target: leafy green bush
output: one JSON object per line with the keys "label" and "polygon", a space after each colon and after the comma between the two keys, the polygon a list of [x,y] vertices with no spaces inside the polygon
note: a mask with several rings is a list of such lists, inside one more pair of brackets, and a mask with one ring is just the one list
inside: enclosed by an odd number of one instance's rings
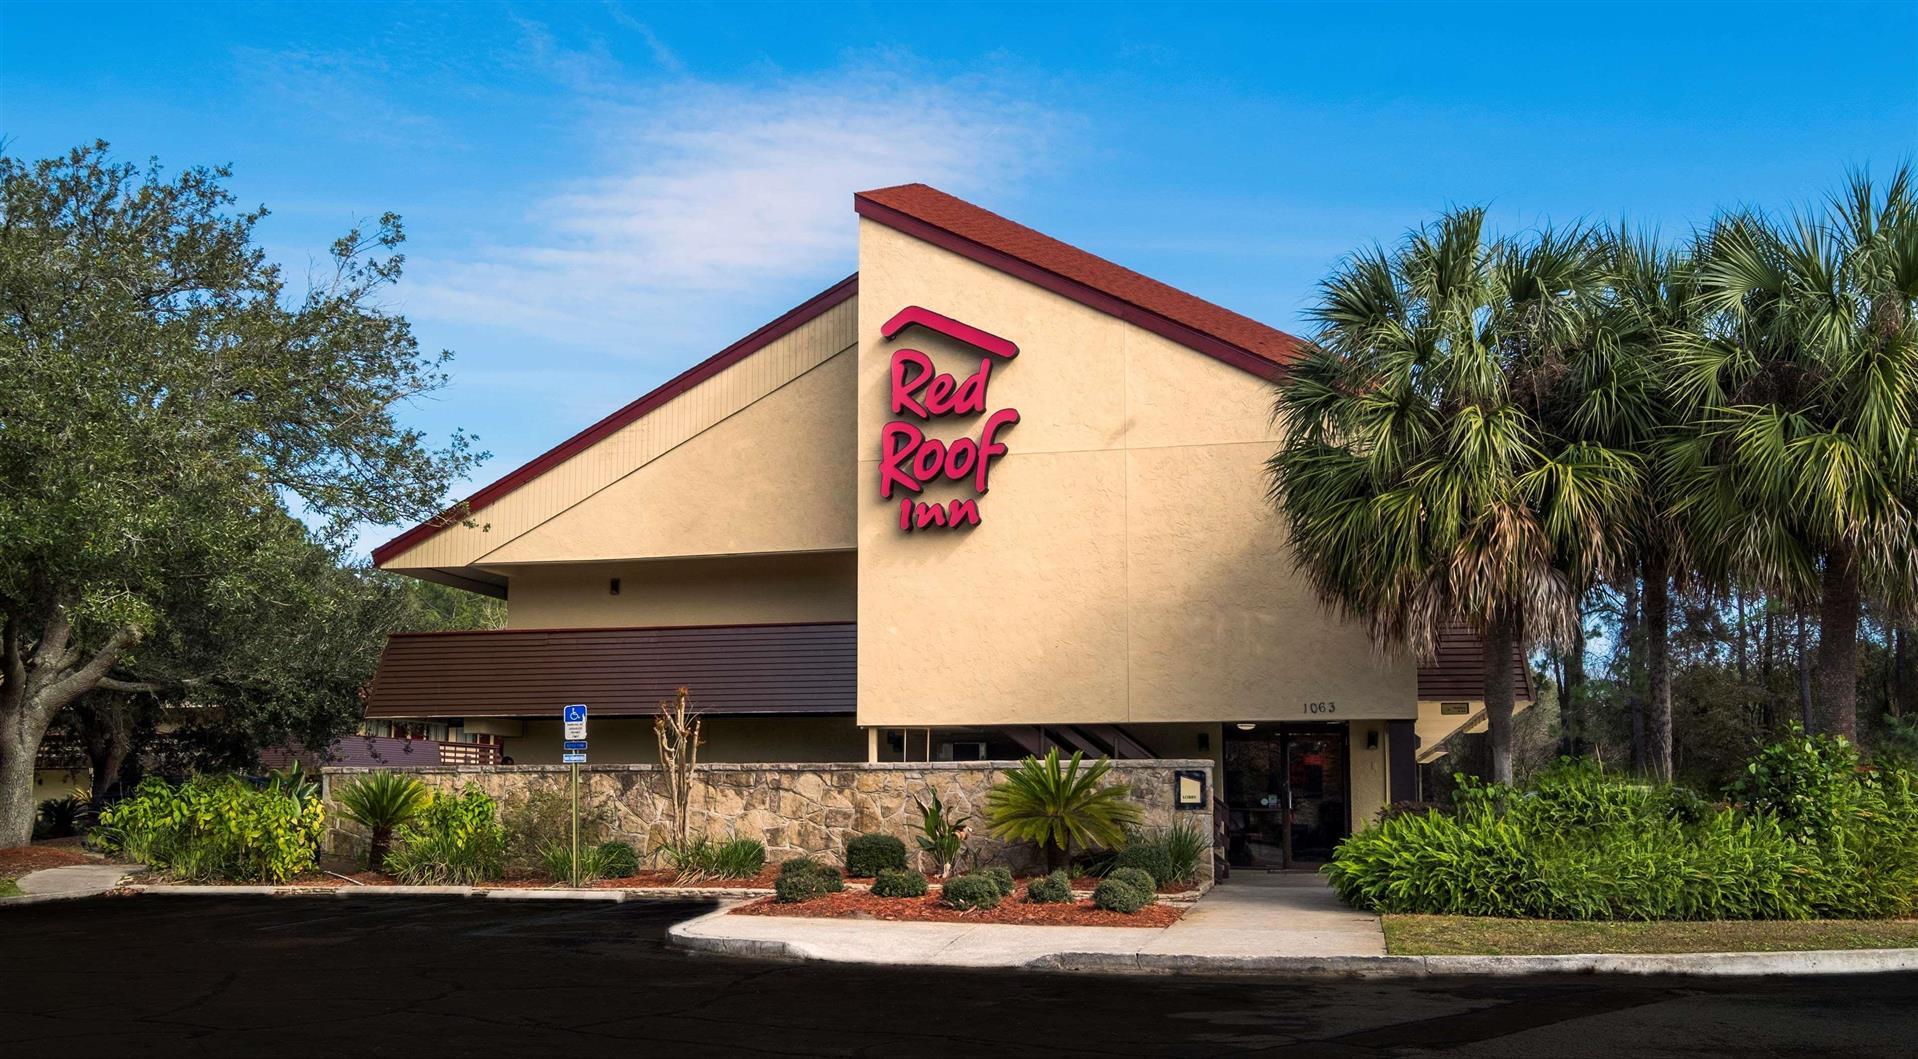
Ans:
{"label": "leafy green bush", "polygon": [[[572,842],[571,792],[566,782],[556,776],[547,780],[535,780],[523,789],[509,793],[500,807],[498,817],[506,836],[502,857],[505,868],[516,872],[544,870],[544,850],[558,844]],[[611,806],[582,797],[579,808],[579,840],[582,846],[600,844],[612,835],[614,820]]]}
{"label": "leafy green bush", "polygon": [[844,878],[838,869],[809,857],[802,857],[784,862],[775,883],[776,900],[783,903],[793,903],[844,890]]}
{"label": "leafy green bush", "polygon": [[712,878],[752,878],[764,868],[765,854],[764,845],[755,839],[739,838],[718,842],[704,836],[698,836],[677,844],[669,843],[661,848],[668,862],[678,874],[682,883]]}
{"label": "leafy green bush", "polygon": [[1204,858],[1210,854],[1210,841],[1199,829],[1187,823],[1182,822],[1153,834],[1133,834],[1113,859],[1113,868],[1128,867],[1144,871],[1154,879],[1156,887],[1189,884],[1198,878]]}
{"label": "leafy green bush", "polygon": [[903,841],[893,836],[881,834],[861,834],[847,841],[845,859],[846,875],[858,877],[875,877],[882,871],[890,869],[904,870],[908,865],[906,848]]}
{"label": "leafy green bush", "polygon": [[431,791],[418,778],[392,770],[380,770],[368,774],[340,788],[337,795],[343,815],[369,830],[368,868],[375,872],[383,871],[385,858],[390,851],[395,829],[417,817],[432,799]]}
{"label": "leafy green bush", "polygon": [[875,896],[890,898],[922,897],[928,892],[928,882],[921,873],[907,869],[882,869],[875,878],[870,891]]}
{"label": "leafy green bush", "polygon": [[1094,887],[1092,902],[1096,908],[1128,914],[1135,913],[1150,903],[1153,899],[1135,885],[1117,877],[1109,876]]}
{"label": "leafy green bush", "polygon": [[1138,868],[1119,867],[1109,873],[1105,878],[1119,881],[1137,890],[1149,898],[1156,897],[1157,883],[1153,876]]}
{"label": "leafy green bush", "polygon": [[302,798],[283,788],[258,789],[232,777],[196,777],[176,786],[156,778],[144,780],[130,797],[102,812],[94,837],[102,850],[183,879],[198,881],[259,881],[280,883],[313,868],[324,825],[324,810],[316,793]]}
{"label": "leafy green bush", "polygon": [[1016,887],[1015,881],[1010,869],[1003,866],[994,866],[983,868],[975,868],[971,874],[987,878],[991,880],[999,890],[1002,897],[1010,896]]}
{"label": "leafy green bush", "polygon": [[942,886],[941,901],[948,906],[959,910],[989,909],[997,906],[1005,895],[1001,890],[997,880],[981,874],[968,874],[947,880]]}
{"label": "leafy green bush", "polygon": [[597,848],[602,859],[603,878],[626,878],[637,874],[639,870],[639,859],[634,847],[624,841],[610,840],[600,844]]}
{"label": "leafy green bush", "polygon": [[403,882],[416,885],[469,885],[497,878],[503,873],[507,835],[500,821],[497,802],[476,785],[469,784],[457,793],[436,792],[426,807],[412,821],[395,830],[395,850],[386,858],[389,871]]}
{"label": "leafy green bush", "polygon": [[1025,900],[1030,903],[1059,903],[1070,902],[1073,898],[1069,876],[1063,869],[1046,876],[1033,880],[1028,884]]}
{"label": "leafy green bush", "polygon": [[1421,813],[1384,818],[1342,843],[1325,871],[1346,903],[1375,911],[1568,919],[1784,919],[1900,916],[1918,908],[1918,781],[1898,767],[1863,773],[1841,742],[1795,736],[1784,744],[1760,752],[1732,792],[1742,804],[1715,807],[1691,791],[1613,777],[1592,763],[1561,763],[1522,789],[1461,780],[1453,814]]}

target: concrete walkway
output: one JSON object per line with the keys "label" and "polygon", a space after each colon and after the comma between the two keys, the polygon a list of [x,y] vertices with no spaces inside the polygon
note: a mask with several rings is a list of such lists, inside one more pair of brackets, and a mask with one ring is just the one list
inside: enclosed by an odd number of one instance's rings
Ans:
{"label": "concrete walkway", "polygon": [[1343,908],[1320,877],[1301,874],[1241,874],[1208,892],[1178,923],[1166,928],[1077,927],[901,922],[728,915],[725,910],[677,925],[668,934],[684,947],[737,955],[772,956],[855,963],[1017,967],[1041,964],[1074,965],[1086,962],[1150,964],[1168,969],[1242,959],[1383,957],[1384,939],[1377,917]]}
{"label": "concrete walkway", "polygon": [[25,898],[60,899],[90,896],[113,890],[131,873],[142,869],[143,865],[99,863],[49,868],[31,872],[17,879],[16,884]]}

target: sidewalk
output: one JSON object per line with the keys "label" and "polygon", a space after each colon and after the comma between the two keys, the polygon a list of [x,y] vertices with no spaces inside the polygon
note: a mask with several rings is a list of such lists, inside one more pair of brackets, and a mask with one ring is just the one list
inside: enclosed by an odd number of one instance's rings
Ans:
{"label": "sidewalk", "polygon": [[28,873],[15,881],[23,896],[5,899],[5,903],[31,903],[37,901],[62,900],[96,895],[115,889],[129,874],[142,869],[142,865],[100,863],[46,868]]}
{"label": "sidewalk", "polygon": [[732,916],[723,910],[675,926],[668,934],[681,946],[736,955],[785,957],[839,962],[984,967],[1068,966],[1107,964],[1174,969],[1213,961],[1281,956],[1315,959],[1384,958],[1384,937],[1376,916],[1344,908],[1321,879],[1309,874],[1240,874],[1228,884],[1212,888],[1180,921],[1167,928],[1073,927],[837,920],[776,916]]}
{"label": "sidewalk", "polygon": [[1013,968],[1111,973],[1169,973],[1357,977],[1523,976],[1601,973],[1651,975],[1740,976],[1918,972],[1918,948],[1783,952],[1505,956],[1387,956],[1378,918],[1342,906],[1321,878],[1309,875],[1241,873],[1205,894],[1179,922],[1167,928],[1065,927],[844,920],[728,915],[737,902],[668,929],[668,941],[682,948],[729,956],[889,965]]}

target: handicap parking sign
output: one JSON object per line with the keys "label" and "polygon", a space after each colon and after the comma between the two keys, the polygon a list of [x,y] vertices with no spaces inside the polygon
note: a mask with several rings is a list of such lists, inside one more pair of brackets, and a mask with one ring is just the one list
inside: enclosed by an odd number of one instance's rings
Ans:
{"label": "handicap parking sign", "polygon": [[563,706],[562,715],[564,726],[564,739],[570,741],[586,740],[587,708],[583,703]]}

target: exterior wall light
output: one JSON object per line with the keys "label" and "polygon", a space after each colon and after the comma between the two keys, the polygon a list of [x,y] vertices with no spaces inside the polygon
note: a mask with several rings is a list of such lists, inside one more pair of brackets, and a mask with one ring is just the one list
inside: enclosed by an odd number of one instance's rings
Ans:
{"label": "exterior wall light", "polygon": [[1247,722],[1240,722],[1236,724],[1236,729],[1243,731],[1253,731],[1257,726],[1253,723]]}
{"label": "exterior wall light", "polygon": [[1368,729],[1366,737],[1366,749],[1371,750],[1375,750],[1379,748],[1379,734],[1377,729]]}

